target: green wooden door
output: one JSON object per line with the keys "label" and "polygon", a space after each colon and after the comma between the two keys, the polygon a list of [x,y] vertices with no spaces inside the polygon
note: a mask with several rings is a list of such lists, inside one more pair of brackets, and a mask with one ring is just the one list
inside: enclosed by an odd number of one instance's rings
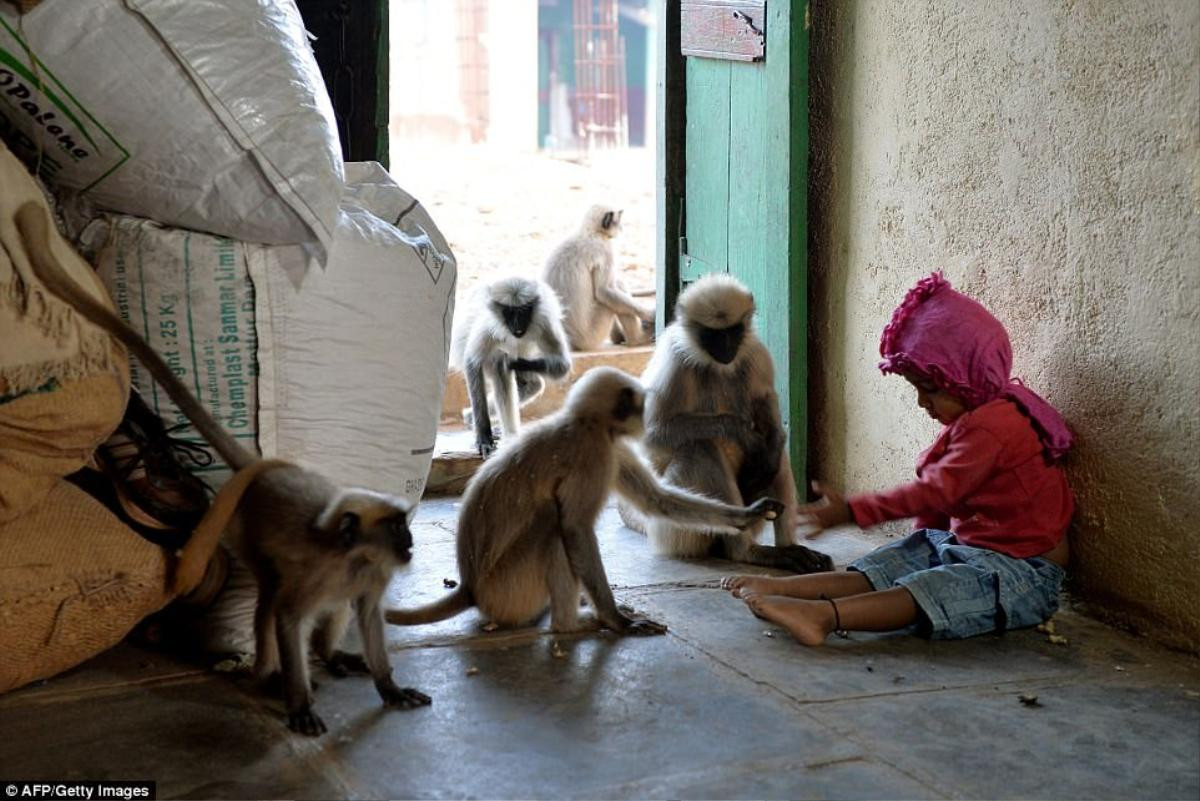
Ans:
{"label": "green wooden door", "polygon": [[765,54],[762,60],[750,62],[680,55],[680,0],[665,0],[660,5],[663,34],[660,38],[659,191],[660,236],[659,259],[659,295],[664,323],[680,287],[708,272],[728,272],[747,284],[756,297],[758,332],[773,356],[783,421],[789,432],[789,450],[798,483],[804,484],[806,472],[806,215],[808,134],[808,38],[805,3],[800,0],[765,0]]}

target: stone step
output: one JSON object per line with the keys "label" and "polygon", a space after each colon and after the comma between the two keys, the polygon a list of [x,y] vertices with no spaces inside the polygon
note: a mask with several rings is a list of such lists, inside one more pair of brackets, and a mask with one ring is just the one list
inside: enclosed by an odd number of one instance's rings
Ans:
{"label": "stone step", "polygon": [[[455,371],[448,374],[442,413],[442,419],[437,438],[434,456],[424,495],[435,496],[461,493],[466,483],[482,462],[474,446],[474,434],[464,426],[462,411],[470,406],[462,373]],[[636,376],[642,373],[653,351],[653,346],[630,348],[614,346],[596,351],[572,353],[573,367],[566,380],[556,383],[549,383],[541,397],[522,409],[522,420],[527,421],[547,416],[560,407],[572,383],[581,375],[593,367],[604,365],[617,368]]]}

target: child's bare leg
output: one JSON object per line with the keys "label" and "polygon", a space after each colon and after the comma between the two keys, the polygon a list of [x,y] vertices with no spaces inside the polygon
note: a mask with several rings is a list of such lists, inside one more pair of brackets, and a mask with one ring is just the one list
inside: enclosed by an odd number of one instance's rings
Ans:
{"label": "child's bare leg", "polygon": [[778,577],[755,575],[740,575],[723,577],[721,587],[728,590],[736,597],[744,597],[750,593],[785,596],[796,598],[817,599],[823,597],[838,598],[870,592],[873,588],[864,575],[857,571],[817,573]]}
{"label": "child's bare leg", "polygon": [[918,609],[912,594],[904,587],[895,587],[887,590],[868,592],[841,598],[836,601],[836,607],[828,600],[809,600],[754,593],[747,593],[744,598],[751,611],[760,617],[783,626],[803,645],[819,646],[838,625],[847,630],[868,631],[887,631],[904,628],[917,620]]}

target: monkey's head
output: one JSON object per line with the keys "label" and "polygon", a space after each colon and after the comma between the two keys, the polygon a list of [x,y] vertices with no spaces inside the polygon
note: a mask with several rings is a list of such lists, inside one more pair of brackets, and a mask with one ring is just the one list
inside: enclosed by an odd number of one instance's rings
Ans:
{"label": "monkey's head", "polygon": [[644,431],[644,414],[645,392],[638,379],[618,369],[599,365],[587,371],[572,387],[567,396],[564,406],[573,417],[590,417],[602,421],[615,437],[622,436],[640,437]]}
{"label": "monkey's head", "polygon": [[693,283],[679,296],[676,306],[676,317],[682,325],[691,346],[689,350],[698,361],[716,366],[733,366],[738,360],[746,337],[751,331],[755,307],[753,295],[740,281],[726,274],[710,274]]}
{"label": "monkey's head", "polygon": [[585,215],[581,228],[583,235],[594,235],[599,234],[609,238],[617,236],[621,230],[621,221],[623,210],[615,209],[611,207],[602,205],[595,205],[590,207]]}
{"label": "monkey's head", "polygon": [[528,330],[533,316],[537,311],[543,294],[538,282],[530,279],[514,276],[496,281],[488,286],[488,303],[491,310],[513,336],[518,339],[522,338]]}
{"label": "monkey's head", "polygon": [[408,523],[411,507],[405,500],[390,495],[363,489],[350,489],[342,492],[331,501],[318,517],[315,526],[323,544],[329,548],[349,556],[363,556],[374,562],[407,564],[412,558],[413,539]]}

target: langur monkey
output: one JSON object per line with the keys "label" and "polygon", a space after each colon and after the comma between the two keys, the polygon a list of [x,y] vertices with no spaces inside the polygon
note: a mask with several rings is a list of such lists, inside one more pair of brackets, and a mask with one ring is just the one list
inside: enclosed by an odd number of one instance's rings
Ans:
{"label": "langur monkey", "polygon": [[641,378],[646,387],[646,432],[643,445],[656,472],[668,482],[734,504],[749,503],[766,494],[782,500],[787,510],[774,519],[774,547],[755,544],[757,529],[748,529],[736,535],[717,537],[643,517],[625,504],[620,507],[623,520],[632,528],[647,533],[657,550],[682,557],[720,556],[734,561],[804,573],[832,570],[831,557],[794,543],[791,529],[796,504],[795,489],[774,387],[774,369],[770,355],[753,330],[754,298],[747,288],[727,274],[714,274],[700,279],[678,296],[675,321],[665,329]]}
{"label": "langur monkey", "polygon": [[471,423],[476,433],[476,445],[481,456],[488,457],[495,449],[496,443],[490,417],[487,388],[489,384],[494,396],[504,438],[514,438],[520,427],[519,407],[527,404],[540,395],[544,388],[543,375],[559,380],[569,374],[571,363],[567,342],[561,323],[562,311],[554,292],[543,283],[520,277],[508,277],[477,287],[453,330],[450,365],[464,372],[473,416]]}
{"label": "langur monkey", "polygon": [[[784,505],[765,497],[748,509],[723,503],[660,483],[623,440],[641,435],[644,393],[637,379],[611,367],[595,367],[584,374],[570,390],[562,408],[552,416],[532,424],[480,468],[467,485],[457,528],[457,556],[460,586],[439,601],[415,610],[389,610],[384,614],[389,624],[414,625],[447,619],[475,605],[489,620],[504,626],[526,625],[540,618],[549,606],[552,629],[557,632],[579,631],[599,624],[623,635],[663,634],[665,625],[624,615],[615,603],[601,559],[594,524],[613,489],[647,516],[730,534],[780,513]],[[580,587],[590,596],[597,620],[579,621]]]}
{"label": "langur monkey", "polygon": [[[136,356],[208,442],[237,473],[223,488],[182,551],[169,588],[178,595],[188,592],[199,582],[224,530],[241,557],[256,575],[259,591],[255,620],[256,652],[255,677],[267,683],[281,676],[289,728],[310,736],[325,732],[325,724],[312,708],[306,636],[313,621],[321,623],[315,637],[319,653],[335,675],[367,668],[385,705],[412,707],[431,703],[425,693],[395,685],[385,646],[380,600],[395,568],[410,561],[413,542],[408,525],[409,505],[402,499],[363,489],[341,489],[314,472],[279,460],[261,459],[247,451],[212,418],[153,349],[134,330],[68,276],[49,249],[47,214],[33,202],[20,207],[15,218],[34,272],[49,291],[75,307],[83,317],[105,330]],[[357,614],[366,659],[337,650],[348,620],[351,604]]]}
{"label": "langur monkey", "polygon": [[612,240],[620,231],[622,211],[596,205],[588,210],[578,231],[557,246],[548,258],[543,270],[543,281],[556,291],[564,307],[564,325],[571,347],[578,351],[598,350],[609,340],[618,344],[641,345],[653,340],[654,309],[641,305],[631,297],[622,282],[615,276]]}

